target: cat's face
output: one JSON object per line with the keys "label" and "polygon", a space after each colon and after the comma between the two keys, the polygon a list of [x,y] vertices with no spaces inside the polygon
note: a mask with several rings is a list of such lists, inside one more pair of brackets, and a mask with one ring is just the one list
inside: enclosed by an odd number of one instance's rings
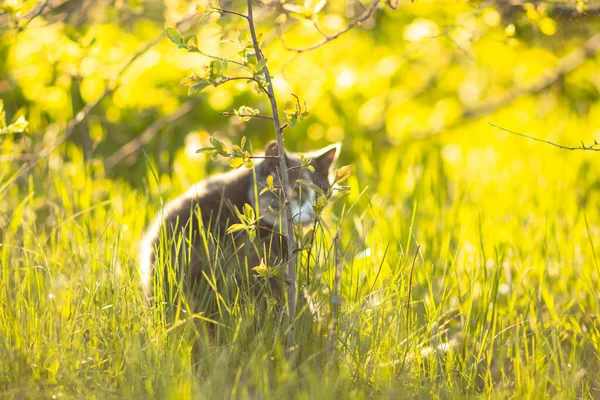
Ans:
{"label": "cat's face", "polygon": [[[295,223],[309,223],[313,221],[315,216],[313,207],[318,195],[315,190],[305,185],[296,184],[296,180],[300,179],[311,182],[320,187],[326,194],[330,188],[330,171],[338,155],[340,146],[336,144],[304,155],[311,158],[311,165],[314,169],[314,173],[306,167],[301,168],[301,159],[296,155],[285,153],[290,185],[285,197],[282,192],[280,180],[279,158],[267,158],[257,166],[256,173],[257,189],[259,193],[267,186],[267,179],[269,175],[273,177],[273,184],[276,188],[275,192],[267,191],[259,195],[258,201],[262,224],[274,227],[284,226],[287,217],[283,206],[286,198],[289,202],[289,208]],[[265,157],[278,157],[278,147],[274,141],[266,146]],[[250,198],[254,199],[254,187],[250,187]]]}

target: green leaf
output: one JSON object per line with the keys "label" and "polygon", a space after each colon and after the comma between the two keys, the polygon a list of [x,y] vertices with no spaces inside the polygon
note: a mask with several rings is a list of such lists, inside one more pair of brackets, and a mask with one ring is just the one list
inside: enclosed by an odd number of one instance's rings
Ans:
{"label": "green leaf", "polygon": [[210,62],[211,77],[212,76],[220,76],[221,74],[221,64],[220,60],[214,60]]}
{"label": "green leaf", "polygon": [[238,30],[237,33],[237,42],[243,49],[244,45],[243,43],[244,41],[244,34],[243,32]]}
{"label": "green leaf", "polygon": [[167,38],[173,43],[179,46],[181,46],[183,43],[182,37],[179,31],[175,28],[174,28],[169,27],[165,28]]}
{"label": "green leaf", "polygon": [[305,180],[301,179],[297,179],[299,180],[296,180],[296,183],[300,184],[300,185],[308,187],[314,190],[321,195],[324,196],[324,193],[322,189],[318,186],[312,182]]}
{"label": "green leaf", "polygon": [[294,127],[296,125],[297,121],[297,117],[296,115],[292,115],[288,117],[288,122],[290,126],[290,127]]}
{"label": "green leaf", "polygon": [[247,229],[247,226],[244,224],[233,224],[228,228],[226,233],[229,234]]}
{"label": "green leaf", "polygon": [[332,195],[329,199],[330,202],[334,201],[338,199],[343,198],[349,195],[350,194],[350,190],[348,189],[343,189]]}
{"label": "green leaf", "polygon": [[251,65],[255,65],[257,62],[258,61],[255,53],[251,52],[246,52],[245,56],[245,60],[247,64]]}
{"label": "green leaf", "polygon": [[211,152],[215,151],[214,147],[204,147],[197,150],[196,149],[196,153],[204,153]]}
{"label": "green leaf", "polygon": [[25,119],[22,115],[13,123],[0,129],[0,133],[1,135],[23,133],[27,128],[29,123]]}
{"label": "green leaf", "polygon": [[238,145],[234,144],[232,147],[232,153],[237,156],[238,155],[240,155],[241,157],[242,152],[241,147]]}
{"label": "green leaf", "polygon": [[263,69],[266,65],[268,60],[265,58],[264,58],[257,63],[256,62],[255,68],[257,72],[263,70]]}
{"label": "green leaf", "polygon": [[183,44],[187,44],[193,37],[194,39],[196,35],[194,34],[186,34],[182,39]]}
{"label": "green leaf", "polygon": [[312,229],[310,229],[303,237],[301,243],[301,247],[305,247],[311,243],[312,243],[314,234],[314,230]]}
{"label": "green leaf", "polygon": [[343,181],[347,179],[350,176],[351,172],[351,165],[347,165],[335,170],[335,174],[334,183],[338,183]]}
{"label": "green leaf", "polygon": [[229,69],[228,61],[227,59],[223,59],[222,58],[220,67],[221,73],[221,74],[226,75],[228,74]]}
{"label": "green leaf", "polygon": [[321,197],[318,197],[315,206],[314,204],[314,209],[318,211],[319,212],[324,208],[326,199],[324,196],[319,196]]}
{"label": "green leaf", "polygon": [[180,86],[190,86],[192,85],[197,81],[197,77],[193,76],[183,78],[180,82]]}
{"label": "green leaf", "polygon": [[238,168],[244,164],[244,162],[242,158],[234,158],[230,160],[229,165],[233,168]]}
{"label": "green leaf", "polygon": [[260,278],[267,279],[271,278],[275,276],[275,271],[274,269],[267,266],[264,260],[264,258],[262,258],[260,263],[261,264],[251,269],[256,272],[256,273],[255,277]]}
{"label": "green leaf", "polygon": [[188,92],[188,96],[191,95],[196,94],[203,90],[205,88],[211,85],[210,84],[208,81],[202,81],[200,82],[195,84],[189,87]]}
{"label": "green leaf", "polygon": [[287,101],[283,109],[284,113],[295,113],[296,109],[296,103],[289,101]]}
{"label": "green leaf", "polygon": [[195,9],[196,13],[200,14],[209,12],[211,11],[211,7],[202,5],[196,5]]}
{"label": "green leaf", "polygon": [[255,212],[251,205],[250,205],[246,203],[244,205],[244,215],[248,220],[249,221],[254,221],[255,219]]}
{"label": "green leaf", "polygon": [[223,156],[227,156],[229,155],[227,147],[221,141],[214,137],[210,137],[210,142],[214,147],[214,148],[218,154]]}

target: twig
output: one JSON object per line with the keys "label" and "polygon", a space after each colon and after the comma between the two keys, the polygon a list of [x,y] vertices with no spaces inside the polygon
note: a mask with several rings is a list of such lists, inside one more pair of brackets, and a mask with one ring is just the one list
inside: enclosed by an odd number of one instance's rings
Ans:
{"label": "twig", "polygon": [[251,156],[248,158],[255,159],[279,159],[279,156],[272,156],[262,155],[260,156]]}
{"label": "twig", "polygon": [[229,10],[219,8],[215,7],[211,7],[211,9],[221,13],[227,14],[234,15],[241,17],[247,20],[248,20],[248,16],[244,14]]}
{"label": "twig", "polygon": [[[224,80],[225,79],[221,84],[225,83],[229,81],[240,80],[244,80],[253,81],[258,83],[258,81],[253,77],[231,77],[223,76]],[[242,63],[241,65],[243,65]],[[229,60],[228,61],[229,63]]]}
{"label": "twig", "polygon": [[[44,0],[27,13],[14,19],[14,26],[17,30],[21,30],[27,27],[32,21],[34,19],[43,14],[48,5],[49,0]],[[19,23],[24,20],[27,20],[23,26],[19,26]],[[10,15],[8,17],[8,26],[11,24]],[[0,17],[3,16],[9,13],[1,13]],[[2,24],[1,28],[6,29],[7,27]]]}
{"label": "twig", "polygon": [[221,112],[220,114],[224,116],[231,116],[246,117],[255,118],[253,117],[267,119],[272,120],[272,117],[270,116],[258,114],[239,114],[237,115],[233,113],[227,112]]}
{"label": "twig", "polygon": [[198,103],[199,99],[195,98],[184,103],[174,112],[155,121],[140,135],[136,137],[122,146],[112,155],[105,160],[105,170],[109,170],[113,168],[122,161],[136,152],[151,141],[163,128],[170,126],[178,120],[193,110],[194,106]]}
{"label": "twig", "polygon": [[478,107],[468,110],[463,113],[466,117],[475,117],[479,115],[486,114],[514,101],[515,99],[524,95],[538,93],[556,83],[561,77],[577,68],[587,59],[595,55],[600,49],[600,32],[591,38],[581,47],[576,49],[569,54],[558,61],[558,65],[554,70],[550,70],[551,73],[543,73],[539,79],[532,85],[520,87],[514,87],[498,98],[491,100]]}
{"label": "twig", "polygon": [[[23,17],[27,18],[30,14],[31,15],[25,26],[29,25],[35,18],[43,14],[44,11],[48,5],[49,1],[48,0],[44,0],[42,4],[40,5],[38,10],[33,13],[34,14],[30,13],[26,16]],[[25,27],[20,27],[21,30]]]}
{"label": "twig", "polygon": [[[282,127],[279,120],[278,108],[268,67],[265,65],[263,68],[267,88],[266,92],[270,101],[272,113],[272,117],[277,139],[280,165],[282,182],[284,189],[289,188],[289,179],[287,165],[285,156],[282,132]],[[291,324],[295,318],[296,298],[296,285],[295,272],[296,264],[295,241],[293,227],[293,220],[289,211],[287,214],[287,234],[288,256],[288,279],[290,283],[288,290],[288,304],[289,320]],[[254,24],[252,4],[252,0],[247,0],[247,6],[248,10],[247,19],[256,56],[259,62],[264,58],[259,45]],[[281,191],[285,194],[285,190]]]}
{"label": "twig", "polygon": [[529,139],[543,143],[560,148],[560,149],[569,150],[597,151],[600,151],[600,148],[595,146],[600,146],[600,143],[594,142],[594,144],[587,146],[582,142],[580,147],[574,147],[566,146],[542,139],[525,134],[501,127],[490,122],[488,122],[489,125],[500,130]]}
{"label": "twig", "polygon": [[377,8],[381,0],[374,0],[370,7],[358,18],[352,22],[343,29],[335,34],[330,36],[324,33],[315,20],[313,22],[315,29],[325,38],[313,45],[303,48],[293,48],[288,46],[285,42],[284,36],[278,26],[277,32],[286,50],[295,52],[299,54],[316,49],[336,39],[362,23],[371,17]]}
{"label": "twig", "polygon": [[573,71],[583,64],[587,59],[591,58],[600,51],[600,32],[586,41],[584,45],[574,50],[557,62],[557,67],[544,71],[538,80],[532,84],[527,86],[513,87],[503,94],[495,98],[489,99],[481,103],[477,106],[464,110],[456,121],[439,129],[429,129],[413,133],[414,139],[426,139],[457,127],[464,123],[464,121],[476,119],[489,114],[513,102],[518,98],[526,95],[538,93],[548,88],[554,84],[562,77]]}
{"label": "twig", "polygon": [[[212,55],[205,53],[196,47],[193,48],[188,51],[195,53],[198,53],[208,58],[214,59],[222,61],[226,61],[229,63],[235,64],[242,67],[246,65],[242,63],[237,61],[225,58]],[[253,81],[252,77],[247,79],[252,79]],[[235,78],[238,79],[242,79],[240,78]]]}

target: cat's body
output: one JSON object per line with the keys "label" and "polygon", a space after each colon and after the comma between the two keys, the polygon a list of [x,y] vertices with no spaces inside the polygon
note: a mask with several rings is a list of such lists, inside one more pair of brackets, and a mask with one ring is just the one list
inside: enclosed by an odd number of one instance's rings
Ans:
{"label": "cat's body", "polygon": [[[215,286],[208,281],[217,275],[229,276],[232,268],[238,273],[245,272],[258,265],[263,260],[271,267],[282,266],[286,261],[287,245],[284,235],[285,216],[281,212],[284,199],[279,190],[265,192],[258,197],[259,220],[255,229],[256,239],[250,241],[245,230],[226,235],[227,227],[240,222],[236,209],[243,213],[244,205],[248,204],[257,209],[256,195],[267,185],[267,176],[272,175],[276,187],[280,177],[277,145],[272,143],[267,146],[264,159],[255,163],[255,170],[242,168],[208,178],[196,184],[184,194],[169,203],[156,219],[143,242],[141,252],[141,270],[142,284],[147,297],[151,299],[157,295],[153,281],[158,278],[165,301],[173,301],[175,295],[184,291],[195,290],[205,291],[208,286]],[[314,190],[293,184],[299,179],[311,181],[327,191],[329,187],[329,170],[337,156],[339,146],[332,146],[310,154],[314,171],[301,167],[301,158],[285,153],[292,188],[288,192],[286,197],[295,221],[302,223],[310,222],[314,217],[312,206],[315,200]],[[281,278],[271,279],[271,287],[281,291]],[[215,273],[215,265],[219,265],[220,273]],[[223,272],[223,265],[227,265],[228,272]]]}

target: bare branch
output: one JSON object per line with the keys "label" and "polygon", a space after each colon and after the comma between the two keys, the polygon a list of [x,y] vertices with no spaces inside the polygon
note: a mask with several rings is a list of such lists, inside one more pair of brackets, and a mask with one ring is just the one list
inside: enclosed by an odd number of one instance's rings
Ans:
{"label": "bare branch", "polygon": [[363,12],[360,17],[355,20],[345,27],[345,28],[333,35],[326,35],[314,19],[312,21],[315,28],[324,38],[323,40],[313,45],[303,48],[294,48],[290,47],[286,44],[284,36],[279,27],[276,29],[279,36],[282,41],[284,48],[289,51],[295,52],[299,54],[316,49],[336,39],[362,23],[371,17],[379,5],[380,0],[374,0],[370,7]]}
{"label": "bare branch", "polygon": [[229,81],[240,80],[244,80],[253,81],[257,83],[260,83],[253,77],[231,77],[223,76],[225,79],[226,80],[221,83],[225,83]]}
{"label": "bare branch", "polygon": [[[273,118],[270,116],[258,114],[238,114],[238,115],[228,112],[221,112],[220,114],[224,116],[236,116],[240,117],[259,118],[268,119],[272,120]],[[280,157],[276,157],[274,158],[278,158]]]}
{"label": "bare branch", "polygon": [[569,54],[558,61],[556,68],[542,73],[540,78],[534,84],[527,86],[515,87],[509,90],[502,95],[486,102],[477,107],[464,111],[463,116],[467,118],[472,118],[480,115],[487,114],[499,108],[512,102],[517,98],[525,95],[538,93],[549,87],[558,81],[561,77],[577,68],[587,59],[595,55],[600,49],[600,32],[591,38],[581,47],[576,49]]}
{"label": "bare branch", "polygon": [[247,20],[248,20],[248,16],[244,14],[229,10],[223,9],[216,7],[212,7],[211,9],[218,12],[225,14],[235,15],[243,18]]}
{"label": "bare branch", "polygon": [[565,150],[569,150],[596,151],[600,151],[600,143],[595,142],[590,145],[586,145],[582,142],[580,147],[574,147],[566,146],[542,139],[525,134],[501,127],[490,122],[488,122],[489,125],[502,131],[530,139],[536,141],[550,145]]}
{"label": "bare branch", "polygon": [[460,117],[454,122],[438,129],[428,129],[413,133],[414,139],[426,139],[462,125],[465,121],[472,120],[488,115],[505,106],[510,104],[520,97],[527,95],[540,93],[550,87],[566,75],[580,67],[586,60],[595,56],[600,50],[600,32],[586,41],[584,45],[574,50],[564,57],[558,60],[556,67],[547,70],[540,74],[539,79],[531,85],[514,87],[499,96],[487,100],[474,107],[466,109],[462,112]]}
{"label": "bare branch", "polygon": [[229,63],[235,64],[239,66],[244,66],[246,65],[242,63],[237,61],[221,57],[211,55],[203,52],[196,47],[189,49],[190,52],[198,53],[206,57],[222,61],[226,61]]}
{"label": "bare branch", "polygon": [[[251,156],[248,158],[255,159],[279,159],[279,156],[269,156],[263,155],[261,156]],[[277,187],[276,185],[275,187]]]}
{"label": "bare branch", "polygon": [[[47,6],[48,6],[49,0],[44,0],[42,3],[29,13],[26,15],[22,17],[25,18],[29,18],[25,26],[29,25],[33,20],[34,19],[39,16],[42,15]],[[21,30],[25,27],[20,27]]]}
{"label": "bare branch", "polygon": [[[2,18],[2,24],[0,24],[0,27],[4,29],[8,28],[13,22],[14,24],[13,28],[21,30],[28,26],[34,19],[43,14],[47,7],[50,0],[44,0],[38,4],[25,14],[16,18],[11,21],[10,16],[11,15],[7,15],[6,18]],[[24,25],[19,27],[19,22],[24,21],[22,20],[27,20]],[[1,13],[0,17],[5,17],[5,13]]]}

